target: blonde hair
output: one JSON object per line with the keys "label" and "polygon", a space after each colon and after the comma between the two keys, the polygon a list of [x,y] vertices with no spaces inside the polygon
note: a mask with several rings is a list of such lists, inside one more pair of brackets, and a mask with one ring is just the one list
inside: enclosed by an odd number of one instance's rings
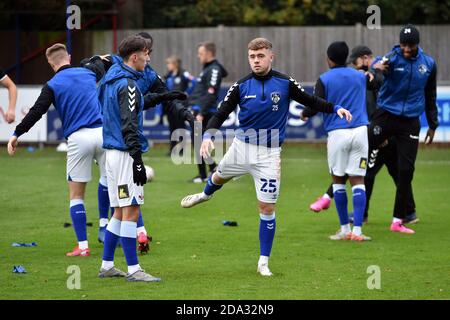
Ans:
{"label": "blonde hair", "polygon": [[272,43],[266,39],[264,38],[256,38],[249,42],[248,46],[248,50],[255,50],[266,49],[271,50],[272,48]]}
{"label": "blonde hair", "polygon": [[54,62],[59,62],[63,59],[68,57],[68,53],[65,45],[60,43],[57,43],[51,46],[52,47],[47,48],[46,53],[45,53],[48,60],[52,60]]}
{"label": "blonde hair", "polygon": [[178,56],[174,55],[169,56],[166,60],[166,63],[173,63],[176,67],[177,68],[179,69],[181,66],[181,60]]}

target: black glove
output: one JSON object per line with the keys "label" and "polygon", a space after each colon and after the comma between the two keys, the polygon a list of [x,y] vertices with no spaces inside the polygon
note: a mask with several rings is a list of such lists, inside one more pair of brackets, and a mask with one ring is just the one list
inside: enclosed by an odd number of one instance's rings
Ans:
{"label": "black glove", "polygon": [[194,126],[195,118],[194,116],[190,110],[186,108],[184,108],[183,113],[183,120],[188,121],[191,128],[194,130]]}
{"label": "black glove", "polygon": [[183,100],[186,100],[187,98],[187,94],[181,91],[174,90],[176,91],[170,91],[162,94],[161,97],[162,101]]}
{"label": "black glove", "polygon": [[142,185],[146,184],[147,180],[146,172],[144,164],[142,160],[141,153],[130,156],[133,158],[133,180],[135,184],[139,186],[144,186]]}
{"label": "black glove", "polygon": [[188,95],[183,92],[179,91],[169,91],[171,92],[160,93],[162,94],[154,93],[149,93],[144,96],[144,110],[155,107],[159,104],[163,102],[168,102],[174,100],[186,100]]}

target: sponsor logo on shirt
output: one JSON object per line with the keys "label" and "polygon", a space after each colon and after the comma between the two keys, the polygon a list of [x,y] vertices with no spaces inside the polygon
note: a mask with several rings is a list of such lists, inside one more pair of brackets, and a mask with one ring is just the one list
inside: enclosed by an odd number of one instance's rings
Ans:
{"label": "sponsor logo on shirt", "polygon": [[367,158],[361,158],[360,161],[359,168],[364,169],[368,168],[367,167]]}

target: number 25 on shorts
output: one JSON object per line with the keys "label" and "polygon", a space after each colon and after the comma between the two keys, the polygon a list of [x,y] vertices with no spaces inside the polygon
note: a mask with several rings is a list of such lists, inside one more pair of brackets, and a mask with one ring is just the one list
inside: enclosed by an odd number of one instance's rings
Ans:
{"label": "number 25 on shorts", "polygon": [[261,178],[260,180],[263,184],[261,187],[260,191],[262,192],[269,193],[275,193],[277,189],[276,182],[277,182],[276,179],[267,179]]}

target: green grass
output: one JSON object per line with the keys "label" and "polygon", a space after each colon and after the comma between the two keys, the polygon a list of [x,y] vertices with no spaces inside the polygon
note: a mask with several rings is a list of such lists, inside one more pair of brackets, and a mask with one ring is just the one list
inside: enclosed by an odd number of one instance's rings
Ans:
{"label": "green grass", "polygon": [[[156,284],[128,284],[122,279],[98,279],[97,274],[101,261],[102,247],[97,241],[97,171],[93,182],[87,187],[86,206],[89,221],[95,225],[87,228],[92,254],[89,258],[67,258],[64,254],[76,244],[72,228],[63,228],[63,223],[69,221],[67,186],[65,180],[65,155],[48,148],[29,153],[23,147],[14,158],[8,157],[3,146],[0,152],[0,299],[298,299],[450,299],[450,265],[449,261],[450,227],[449,185],[450,177],[450,151],[446,149],[420,149],[413,184],[420,223],[413,228],[418,232],[414,235],[395,234],[388,231],[395,192],[393,184],[385,169],[378,175],[371,205],[370,220],[364,231],[375,240],[366,243],[332,242],[326,238],[338,229],[338,221],[334,206],[319,215],[308,211],[308,204],[325,191],[330,181],[327,171],[325,146],[285,145],[283,153],[281,196],[277,205],[277,230],[271,258],[271,269],[276,276],[267,279],[257,275],[256,266],[259,254],[258,230],[259,218],[253,183],[249,176],[228,184],[208,203],[188,210],[180,208],[179,201],[185,194],[201,191],[201,186],[185,182],[196,173],[196,167],[186,165],[174,166],[165,155],[166,147],[153,149],[144,160],[156,170],[156,180],[145,186],[144,220],[153,237],[150,254],[140,257],[140,264],[154,275],[162,277],[163,282]],[[67,267],[78,264],[81,271],[81,290],[67,290]],[[377,265],[381,270],[381,290],[367,289],[367,267]],[[38,242],[37,248],[11,247],[11,242]],[[116,266],[127,269],[121,248],[116,255]],[[27,274],[12,274],[12,266],[21,264],[27,269]],[[224,227],[221,220],[237,220],[239,227]]]}

